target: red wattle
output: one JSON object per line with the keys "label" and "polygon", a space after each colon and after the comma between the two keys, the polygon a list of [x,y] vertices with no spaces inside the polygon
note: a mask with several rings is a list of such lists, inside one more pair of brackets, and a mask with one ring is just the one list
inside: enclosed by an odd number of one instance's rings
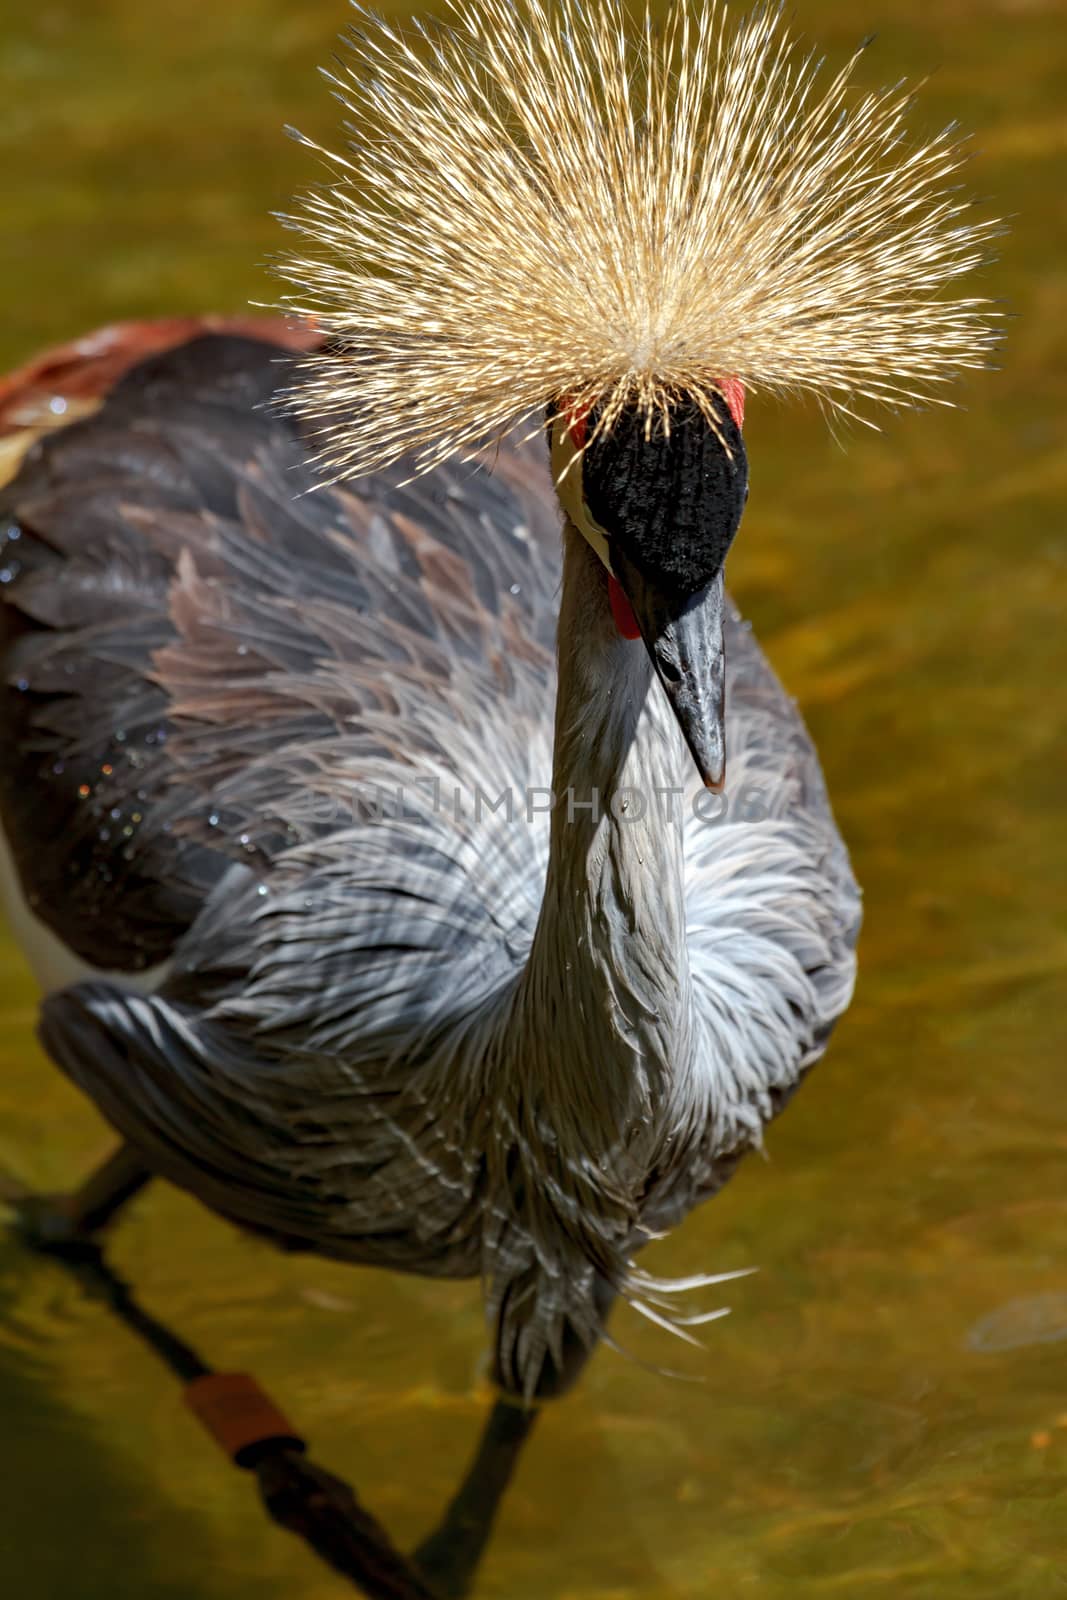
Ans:
{"label": "red wattle", "polygon": [[579,411],[568,411],[567,420],[568,429],[573,446],[577,451],[584,448],[586,441],[589,408]]}
{"label": "red wattle", "polygon": [[742,383],[737,378],[725,378],[719,381],[719,387],[726,401],[734,421],[739,429],[743,427],[745,404],[745,395]]}
{"label": "red wattle", "polygon": [[608,574],[609,595],[614,622],[621,636],[630,640],[637,640],[641,635],[630,602],[615,576]]}

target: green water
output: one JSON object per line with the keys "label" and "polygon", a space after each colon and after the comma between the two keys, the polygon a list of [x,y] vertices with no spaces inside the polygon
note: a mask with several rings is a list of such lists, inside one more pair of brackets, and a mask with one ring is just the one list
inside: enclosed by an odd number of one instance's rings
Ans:
{"label": "green water", "polygon": [[[732,1317],[708,1329],[705,1354],[687,1353],[623,1315],[615,1332],[645,1362],[683,1363],[702,1383],[677,1383],[603,1351],[575,1395],[543,1421],[508,1501],[479,1592],[505,1600],[659,1600],[721,1596],[1041,1600],[1067,1591],[1067,1211],[1062,1065],[1067,1059],[1067,850],[1063,822],[1067,451],[1066,23],[1058,0],[895,0],[889,5],[797,0],[798,22],[838,55],[870,26],[881,28],[871,81],[939,67],[923,101],[931,126],[957,115],[982,131],[974,182],[1016,220],[989,286],[1017,311],[1002,373],[969,384],[963,413],[890,419],[885,432],[834,443],[816,415],[754,406],[747,432],[755,485],[731,580],[813,728],[868,904],[858,997],[825,1062],[731,1188],[649,1258],[665,1273],[759,1264],[761,1274],[731,1287]],[[37,0],[0,14],[0,364],[113,318],[240,307],[266,290],[258,264],[279,240],[269,215],[309,171],[279,128],[287,120],[327,138],[333,113],[314,72],[346,16],[341,0]],[[0,1233],[0,1593],[30,1600],[316,1600],[344,1589],[261,1516],[249,1485],[197,1430],[167,1376],[54,1266],[29,1258]],[[252,1369],[310,1435],[317,1458],[348,1476],[403,1543],[433,1522],[472,1443],[486,1404],[478,1288],[399,1279],[271,1254],[160,1186],[118,1228],[113,1255],[147,1302],[222,1366]],[[63,1186],[108,1146],[106,1131],[35,1047],[33,986],[13,945],[0,945],[0,1163],[38,1186]]]}

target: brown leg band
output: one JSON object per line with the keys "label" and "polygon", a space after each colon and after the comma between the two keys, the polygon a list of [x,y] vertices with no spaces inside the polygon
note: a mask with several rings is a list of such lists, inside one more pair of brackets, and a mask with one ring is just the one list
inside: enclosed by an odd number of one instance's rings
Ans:
{"label": "brown leg band", "polygon": [[252,1466],[259,1452],[257,1448],[267,1443],[280,1444],[301,1451],[305,1448],[304,1442],[254,1379],[248,1374],[214,1372],[196,1378],[186,1384],[184,1394],[187,1404],[224,1451],[240,1466]]}

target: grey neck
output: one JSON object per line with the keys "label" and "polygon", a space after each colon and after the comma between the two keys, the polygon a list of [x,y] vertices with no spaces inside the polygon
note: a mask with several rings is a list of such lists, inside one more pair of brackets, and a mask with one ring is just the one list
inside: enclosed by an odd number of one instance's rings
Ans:
{"label": "grey neck", "polygon": [[690,760],[641,642],[622,639],[611,615],[605,569],[579,533],[567,525],[559,632],[559,674],[552,791],[555,797],[548,872],[540,918],[527,968],[516,995],[522,1062],[515,1062],[527,1080],[560,1077],[561,1104],[573,1106],[588,1141],[618,1154],[650,1126],[667,1090],[666,1078],[687,1060],[691,1047],[691,995],[685,933],[681,797],[668,791],[688,781]]}

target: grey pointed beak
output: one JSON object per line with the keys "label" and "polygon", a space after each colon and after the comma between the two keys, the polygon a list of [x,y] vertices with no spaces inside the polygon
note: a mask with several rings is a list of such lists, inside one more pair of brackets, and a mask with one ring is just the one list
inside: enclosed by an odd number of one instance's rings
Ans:
{"label": "grey pointed beak", "polygon": [[721,570],[704,588],[677,602],[666,597],[625,557],[612,552],[616,576],[628,598],[652,662],[706,788],[721,791],[725,780],[725,654],[723,630],[724,586]]}

